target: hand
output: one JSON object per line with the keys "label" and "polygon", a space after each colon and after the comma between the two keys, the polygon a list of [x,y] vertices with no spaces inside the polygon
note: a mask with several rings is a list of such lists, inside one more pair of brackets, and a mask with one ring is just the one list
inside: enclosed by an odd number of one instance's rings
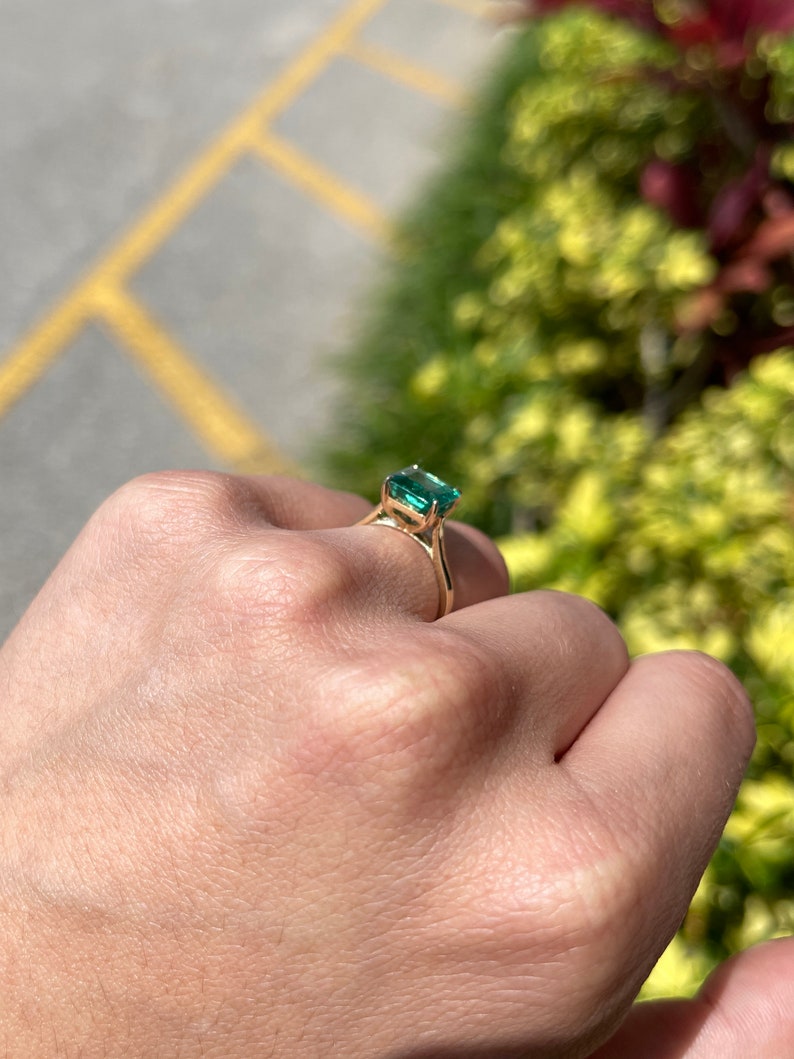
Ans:
{"label": "hand", "polygon": [[447,545],[461,609],[433,623],[438,593],[431,565],[413,540],[388,528],[350,526],[370,509],[361,499],[286,480],[171,473],[137,480],[110,499],[94,517],[0,653],[4,724],[0,739],[0,905],[6,942],[0,960],[0,1043],[7,1057],[380,1057],[392,1059],[587,1055],[613,1031],[680,921],[731,807],[755,734],[744,691],[723,666],[698,654],[672,653],[629,662],[621,636],[599,609],[575,597],[546,592],[507,597],[505,572],[494,546],[474,531],[450,524]]}

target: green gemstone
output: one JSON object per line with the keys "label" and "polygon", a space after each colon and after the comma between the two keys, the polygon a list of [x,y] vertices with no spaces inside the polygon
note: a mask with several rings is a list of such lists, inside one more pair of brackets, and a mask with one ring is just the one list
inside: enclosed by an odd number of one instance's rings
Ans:
{"label": "green gemstone", "polygon": [[455,506],[461,495],[461,491],[447,484],[435,476],[424,471],[415,464],[391,475],[387,478],[386,485],[388,496],[423,517],[429,514],[435,501],[438,506],[438,516],[444,516]]}

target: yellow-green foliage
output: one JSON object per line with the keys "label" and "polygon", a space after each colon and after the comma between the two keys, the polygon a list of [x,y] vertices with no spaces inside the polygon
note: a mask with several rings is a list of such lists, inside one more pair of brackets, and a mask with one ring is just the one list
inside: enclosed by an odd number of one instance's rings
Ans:
{"label": "yellow-green foliage", "polygon": [[700,888],[682,933],[647,987],[649,996],[693,989],[714,959],[760,939],[790,933],[794,925],[794,482],[794,351],[782,350],[755,364],[730,391],[712,390],[661,439],[625,442],[627,423],[618,418],[603,426],[550,524],[539,533],[516,535],[501,542],[518,589],[548,585],[590,596],[616,616],[634,654],[679,647],[704,650],[726,661],[744,680],[757,705],[760,744],[717,854]]}
{"label": "yellow-green foliage", "polygon": [[[664,45],[601,16],[571,11],[532,27],[513,44],[502,80],[476,116],[470,143],[406,228],[402,256],[347,364],[352,393],[330,464],[338,483],[357,489],[413,458],[464,488],[462,515],[500,536],[517,590],[548,586],[589,595],[617,619],[634,653],[677,647],[700,648],[727,661],[745,682],[758,708],[759,743],[740,800],[681,931],[646,988],[648,996],[692,990],[716,960],[753,941],[791,931],[794,918],[794,351],[782,349],[756,361],[730,390],[694,388],[671,414],[670,396],[702,353],[703,337],[683,336],[676,325],[693,293],[716,271],[701,232],[680,230],[637,194],[640,166],[654,152],[672,161],[682,158],[709,118],[701,97],[667,90],[665,75],[673,58]],[[777,108],[784,111],[794,90],[794,47],[766,42],[759,54],[775,79]],[[794,292],[772,291],[769,310],[794,319]],[[783,150],[775,162],[782,173],[794,164]],[[638,76],[639,66],[658,69],[658,79]]]}

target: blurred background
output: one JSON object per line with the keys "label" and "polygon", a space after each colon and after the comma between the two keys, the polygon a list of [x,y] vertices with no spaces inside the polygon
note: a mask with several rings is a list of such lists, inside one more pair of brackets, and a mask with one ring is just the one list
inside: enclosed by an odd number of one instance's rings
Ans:
{"label": "blurred background", "polygon": [[587,595],[617,620],[633,654],[669,648],[698,648],[722,659],[741,677],[755,702],[759,742],[736,806],[683,925],[645,987],[646,996],[692,992],[719,960],[753,943],[794,931],[794,4],[784,0],[538,0],[491,5],[513,28],[501,34],[478,0],[232,0],[221,7],[212,0],[75,0],[66,10],[30,0],[5,0],[0,8],[0,80],[7,111],[0,132],[0,268],[0,639],[8,631],[88,515],[115,486],[143,471],[179,466],[255,471],[303,471],[370,496],[386,473],[415,459],[463,490],[462,516],[499,538],[517,590],[545,586]]}
{"label": "blurred background", "polygon": [[324,356],[344,344],[352,308],[361,298],[388,245],[390,219],[436,164],[445,129],[464,98],[466,84],[494,48],[494,33],[476,0],[233,0],[222,5],[210,0],[77,0],[67,5],[39,0],[5,0],[0,8],[0,92],[4,101],[0,144],[0,641],[6,635],[85,520],[108,493],[135,474],[173,466],[266,471],[296,470],[326,430],[333,380]]}
{"label": "blurred background", "polygon": [[720,658],[739,675],[755,704],[758,742],[738,800],[681,929],[645,984],[645,996],[691,993],[719,960],[760,940],[794,933],[794,5],[788,0],[534,0],[512,6],[519,28],[481,89],[441,174],[402,217],[398,263],[375,295],[340,366],[345,406],[325,459],[331,481],[357,488],[405,462],[405,439],[410,437],[428,466],[464,491],[460,514],[498,538],[517,590],[552,587],[590,597],[617,621],[633,655],[674,648],[699,649]]}

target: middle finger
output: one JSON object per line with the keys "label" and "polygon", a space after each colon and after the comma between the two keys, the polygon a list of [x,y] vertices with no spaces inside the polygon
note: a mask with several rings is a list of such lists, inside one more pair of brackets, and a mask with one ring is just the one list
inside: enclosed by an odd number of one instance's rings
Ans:
{"label": "middle finger", "polygon": [[443,618],[439,624],[487,652],[500,675],[500,686],[511,688],[517,716],[516,751],[524,754],[530,744],[532,755],[551,760],[558,759],[568,749],[628,671],[629,659],[626,645],[615,625],[599,607],[579,597],[555,591],[537,591],[489,601]]}

